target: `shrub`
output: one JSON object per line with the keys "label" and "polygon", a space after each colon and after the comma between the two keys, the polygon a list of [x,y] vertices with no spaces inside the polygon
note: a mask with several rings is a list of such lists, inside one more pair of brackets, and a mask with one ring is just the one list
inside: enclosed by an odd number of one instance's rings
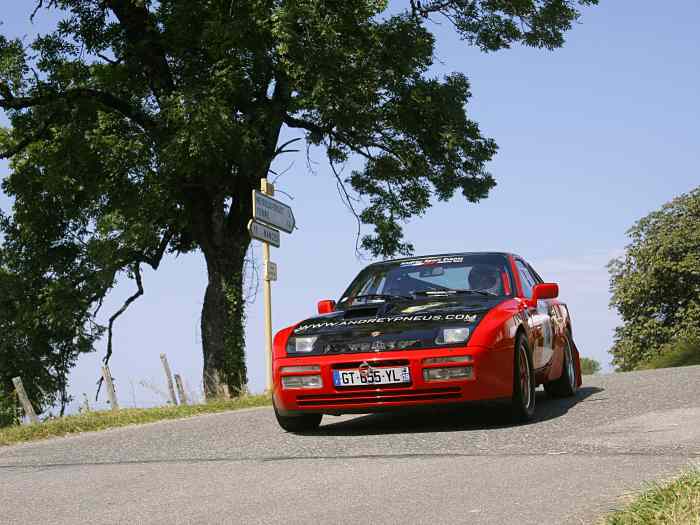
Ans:
{"label": "shrub", "polygon": [[639,368],[648,369],[678,367],[685,366],[700,365],[700,337],[696,334],[686,334],[663,346],[658,355],[652,358]]}
{"label": "shrub", "polygon": [[595,359],[584,357],[580,358],[581,371],[582,375],[591,375],[595,374],[600,371],[601,367],[600,363]]}
{"label": "shrub", "polygon": [[14,397],[8,397],[0,393],[0,428],[15,425],[19,423],[19,413],[16,401],[15,401]]}
{"label": "shrub", "polygon": [[619,314],[623,324],[615,330],[614,344],[611,350],[614,365],[621,371],[633,370],[653,361],[669,343],[673,343],[681,337],[700,333],[700,186],[694,190],[677,198],[638,221],[628,233],[631,241],[622,257],[613,260],[609,265],[611,280],[610,289],[612,293],[611,305]]}

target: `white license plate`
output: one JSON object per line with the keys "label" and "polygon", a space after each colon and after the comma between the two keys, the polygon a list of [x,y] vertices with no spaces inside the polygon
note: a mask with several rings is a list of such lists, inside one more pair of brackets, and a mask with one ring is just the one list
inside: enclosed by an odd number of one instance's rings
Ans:
{"label": "white license plate", "polygon": [[358,370],[333,370],[333,381],[335,386],[351,386],[378,385],[410,383],[410,374],[409,367],[404,367],[370,368],[366,373],[362,373]]}

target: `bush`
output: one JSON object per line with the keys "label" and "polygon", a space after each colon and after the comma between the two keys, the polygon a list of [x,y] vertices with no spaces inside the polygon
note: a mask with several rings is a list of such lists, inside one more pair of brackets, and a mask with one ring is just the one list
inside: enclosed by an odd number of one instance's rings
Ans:
{"label": "bush", "polygon": [[7,397],[0,393],[0,428],[19,424],[19,414],[17,405],[13,397]]}
{"label": "bush", "polygon": [[601,367],[600,363],[595,359],[584,357],[580,358],[581,371],[582,375],[591,375],[595,374],[600,371]]}
{"label": "bush", "polygon": [[661,208],[638,221],[628,233],[631,241],[622,257],[613,260],[609,265],[611,278],[610,289],[612,293],[611,306],[616,309],[623,323],[616,329],[612,348],[613,364],[621,371],[634,370],[655,359],[662,349],[684,335],[689,336],[700,332],[700,224],[700,187],[675,199]]}
{"label": "bush", "polygon": [[700,365],[700,337],[696,334],[687,334],[680,337],[676,340],[663,346],[658,355],[652,358],[640,367],[644,369],[666,368],[697,365]]}

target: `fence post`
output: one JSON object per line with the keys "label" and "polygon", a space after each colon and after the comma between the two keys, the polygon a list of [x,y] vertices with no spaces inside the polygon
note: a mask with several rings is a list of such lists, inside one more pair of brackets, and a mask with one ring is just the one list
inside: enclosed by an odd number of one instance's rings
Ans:
{"label": "fence post", "polygon": [[181,377],[179,374],[175,374],[174,377],[179,396],[180,404],[185,405],[189,405],[188,400],[186,395]]}
{"label": "fence post", "polygon": [[165,353],[161,353],[160,358],[162,362],[166,377],[167,380],[170,397],[173,405],[177,407],[178,403],[173,382],[171,370]]}
{"label": "fence post", "polygon": [[27,416],[31,423],[39,423],[39,420],[29,399],[25,390],[22,382],[21,377],[16,377],[12,379],[12,380],[20,402],[24,410],[26,416]]}
{"label": "fence post", "polygon": [[81,407],[81,411],[84,412],[88,412],[91,410],[88,398],[86,394],[87,393],[83,393],[83,403]]}
{"label": "fence post", "polygon": [[114,412],[118,411],[119,409],[118,403],[114,386],[112,379],[111,373],[108,366],[104,365],[102,367],[102,376],[104,380],[108,396],[111,406],[111,410]]}

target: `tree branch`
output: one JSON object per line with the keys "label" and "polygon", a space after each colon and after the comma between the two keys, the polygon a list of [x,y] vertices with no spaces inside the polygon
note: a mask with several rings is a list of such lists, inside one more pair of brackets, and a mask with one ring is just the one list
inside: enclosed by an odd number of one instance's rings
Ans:
{"label": "tree branch", "polygon": [[[325,129],[312,122],[297,118],[285,113],[283,117],[283,120],[286,125],[292,128],[296,128],[305,129],[313,133],[316,133],[322,136],[328,136],[340,143],[348,146],[351,150],[367,159],[372,159],[372,156],[357,146],[351,141],[344,137],[339,133],[335,132],[331,129]],[[381,147],[375,144],[370,144],[370,146]]]}
{"label": "tree branch", "polygon": [[173,237],[173,231],[168,231],[163,237],[154,255],[149,257],[144,255],[137,259],[140,261],[148,264],[153,270],[157,270],[166,250],[168,245]]}
{"label": "tree branch", "polygon": [[[137,287],[137,291],[125,301],[121,308],[109,318],[108,329],[108,336],[107,351],[103,361],[104,365],[107,366],[113,352],[113,348],[112,344],[113,338],[113,325],[117,318],[123,314],[134,301],[144,294],[144,292],[140,270],[140,266],[137,262],[133,268]],[[103,380],[101,376],[97,383],[97,388],[95,400],[97,401]]]}
{"label": "tree branch", "polygon": [[96,52],[96,56],[100,58],[106,62],[113,65],[119,65],[123,62],[122,61],[121,59],[115,60],[110,58],[103,54],[98,52],[97,54]]}
{"label": "tree branch", "polygon": [[51,123],[52,117],[48,117],[37,132],[23,139],[19,143],[5,151],[0,151],[0,159],[8,159],[21,152],[31,144],[39,140],[45,136]]}
{"label": "tree branch", "polygon": [[112,353],[113,325],[116,319],[124,313],[130,305],[144,293],[140,268],[140,264],[135,264],[133,268],[135,276],[135,280],[138,288],[136,292],[126,300],[120,309],[109,318],[108,331],[108,337],[107,352],[103,360],[104,364],[107,365]]}
{"label": "tree branch", "polygon": [[174,87],[174,82],[170,68],[167,62],[165,50],[162,45],[159,31],[153,21],[146,2],[139,2],[131,0],[105,0],[105,5],[113,11],[125,33],[129,51],[141,64],[146,78],[157,100],[173,91]]}
{"label": "tree branch", "polygon": [[3,97],[0,101],[0,108],[7,110],[18,110],[47,105],[61,101],[65,101],[70,103],[86,99],[90,99],[112,110],[116,111],[145,129],[151,131],[157,127],[157,123],[148,115],[128,102],[109,93],[90,88],[74,88],[61,92],[46,93],[27,97],[14,97],[6,85],[0,82],[0,93]]}
{"label": "tree branch", "polygon": [[357,227],[355,247],[356,256],[360,257],[361,255],[359,248],[361,233],[361,219],[354,207],[352,203],[352,199],[346,187],[344,182],[340,176],[333,160],[329,156],[329,162],[333,173],[336,179],[337,188],[343,202],[356,219]]}

